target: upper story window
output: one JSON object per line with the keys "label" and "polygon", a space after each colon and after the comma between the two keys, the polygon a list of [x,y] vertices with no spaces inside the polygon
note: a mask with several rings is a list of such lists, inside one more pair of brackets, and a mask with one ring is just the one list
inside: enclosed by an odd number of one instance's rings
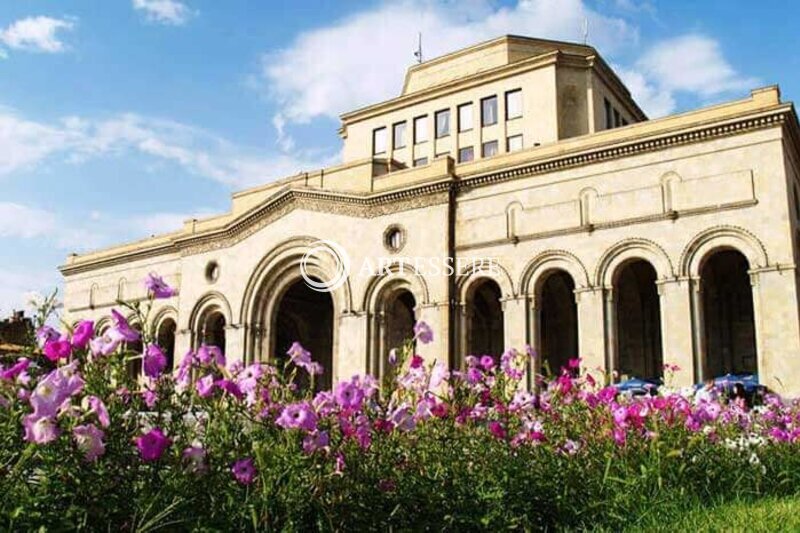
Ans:
{"label": "upper story window", "polygon": [[373,131],[373,155],[382,154],[386,152],[387,148],[387,132],[386,127],[378,128]]}
{"label": "upper story window", "polygon": [[393,126],[393,149],[399,149],[406,147],[406,123],[405,121],[396,123]]}
{"label": "upper story window", "polygon": [[483,143],[482,148],[482,157],[486,158],[488,157],[492,157],[498,154],[499,147],[498,146],[498,141],[490,141]]}
{"label": "upper story window", "polygon": [[509,136],[507,139],[507,152],[514,152],[523,149],[523,137],[520,133],[519,135]]}
{"label": "upper story window", "polygon": [[465,132],[471,130],[473,127],[473,104],[467,103],[458,106],[458,132]]}
{"label": "upper story window", "polygon": [[521,117],[523,113],[522,108],[522,92],[520,88],[516,90],[510,91],[505,93],[506,116],[506,120],[509,120]]}
{"label": "upper story window", "polygon": [[428,141],[428,116],[421,116],[414,119],[414,143],[416,144],[423,143]]}
{"label": "upper story window", "polygon": [[437,139],[449,136],[450,132],[450,109],[447,109],[436,112],[435,117],[436,132],[435,133]]}
{"label": "upper story window", "polygon": [[622,122],[620,112],[616,109],[614,109],[614,127],[618,127],[622,125]]}
{"label": "upper story window", "polygon": [[472,146],[464,147],[459,149],[458,159],[460,163],[472,161],[474,160],[474,150]]}
{"label": "upper story window", "polygon": [[613,118],[613,112],[612,107],[610,101],[606,98],[604,98],[605,123],[605,129],[611,129],[614,127]]}
{"label": "upper story window", "polygon": [[416,167],[423,166],[428,164],[428,158],[426,157],[420,157],[422,158],[418,158],[413,161],[413,166]]}
{"label": "upper story window", "polygon": [[497,96],[491,96],[481,100],[481,123],[484,127],[493,125],[498,122],[497,101]]}

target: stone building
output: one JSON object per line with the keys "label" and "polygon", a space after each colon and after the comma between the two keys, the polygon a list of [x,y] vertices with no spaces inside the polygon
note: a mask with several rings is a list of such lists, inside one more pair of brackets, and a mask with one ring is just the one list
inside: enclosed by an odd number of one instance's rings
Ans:
{"label": "stone building", "polygon": [[[303,173],[233,194],[230,213],[185,223],[181,231],[70,258],[61,269],[65,279],[65,306],[70,320],[94,318],[102,329],[115,300],[145,298],[142,278],[155,271],[180,290],[177,296],[157,303],[146,326],[175,354],[206,342],[223,346],[229,355],[250,360],[280,357],[294,339],[303,343],[326,368],[323,384],[367,371],[382,372],[389,349],[408,335],[415,320],[425,320],[435,330],[435,343],[417,347],[423,356],[458,366],[466,353],[498,353],[505,347],[535,346],[542,362],[554,370],[579,353],[585,367],[645,378],[661,376],[664,363],[678,364],[677,383],[687,384],[726,373],[758,373],[762,382],[783,393],[800,394],[800,304],[796,263],[800,247],[800,138],[793,104],[782,102],[777,86],[755,89],[744,99],[649,121],[615,73],[593,47],[507,35],[409,68],[400,96],[342,115],[343,162],[335,167]],[[333,279],[345,258],[351,263],[339,286],[329,292],[313,291],[300,275],[304,255],[307,275],[318,282]],[[438,270],[407,258],[444,258],[455,268]],[[322,239],[340,245],[327,253],[307,254]],[[384,262],[376,272],[362,267],[375,261]]]}

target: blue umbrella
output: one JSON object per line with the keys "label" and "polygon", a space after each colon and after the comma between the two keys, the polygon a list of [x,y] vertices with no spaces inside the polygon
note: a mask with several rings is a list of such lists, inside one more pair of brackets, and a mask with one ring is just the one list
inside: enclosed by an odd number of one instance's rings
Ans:
{"label": "blue umbrella", "polygon": [[660,384],[654,380],[648,380],[637,378],[632,378],[614,385],[619,392],[630,392],[643,394],[648,393],[653,389],[657,389]]}

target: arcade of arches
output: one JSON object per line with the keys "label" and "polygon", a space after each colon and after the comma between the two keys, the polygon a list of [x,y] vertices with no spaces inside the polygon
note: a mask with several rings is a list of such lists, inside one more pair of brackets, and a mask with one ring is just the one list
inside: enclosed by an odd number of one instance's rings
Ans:
{"label": "arcade of arches", "polygon": [[[754,303],[748,258],[737,250],[722,247],[705,253],[691,284],[698,297],[691,319],[698,346],[694,379],[731,374],[758,373]],[[662,309],[664,300],[657,270],[649,259],[633,257],[619,264],[612,273],[611,286],[603,289],[606,323],[604,327],[609,367],[620,378],[662,379],[664,360]],[[315,389],[330,388],[336,375],[334,354],[341,341],[333,297],[329,293],[314,291],[299,278],[286,286],[271,308],[263,357],[281,359],[295,340],[300,342],[323,368],[325,373],[315,378]],[[525,297],[529,308],[527,341],[538,354],[536,372],[553,375],[568,366],[569,360],[580,355],[581,321],[579,292],[573,272],[558,267],[538,273],[530,296]],[[497,279],[487,276],[475,279],[466,286],[457,329],[461,331],[453,365],[461,366],[465,355],[489,355],[498,358],[508,342],[509,328],[504,291]],[[379,377],[387,373],[390,350],[401,346],[414,335],[414,324],[420,317],[420,302],[409,284],[399,284],[381,292],[375,303],[366,370]],[[200,311],[196,326],[195,348],[203,343],[226,348],[226,331],[230,327],[222,304],[212,303]],[[156,322],[154,335],[167,356],[170,367],[175,365],[177,320],[172,314]],[[132,375],[141,375],[141,363],[135,362],[128,368]],[[141,351],[141,345],[133,343],[128,349]]]}

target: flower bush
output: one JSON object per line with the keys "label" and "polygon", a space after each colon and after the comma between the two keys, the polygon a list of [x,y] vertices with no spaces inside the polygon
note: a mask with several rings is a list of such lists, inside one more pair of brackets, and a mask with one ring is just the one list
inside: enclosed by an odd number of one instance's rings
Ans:
{"label": "flower bush", "polygon": [[[414,345],[436,341],[428,325],[417,323],[414,337],[390,354],[390,370],[381,383],[370,375],[353,376],[327,391],[314,392],[314,378],[323,370],[299,343],[293,345],[282,363],[229,361],[218,347],[204,346],[184,356],[175,372],[168,372],[166,357],[149,332],[138,333],[116,309],[112,328],[100,335],[88,320],[60,333],[44,323],[48,312],[40,312],[36,343],[25,357],[3,361],[0,382],[0,528],[27,530],[45,526],[52,529],[193,530],[283,529],[294,530],[562,528],[619,527],[657,504],[798,493],[800,484],[800,403],[773,396],[752,410],[739,401],[703,400],[695,403],[691,394],[663,389],[657,396],[621,396],[604,376],[578,375],[577,359],[550,380],[538,375],[534,393],[522,386],[535,353],[510,349],[498,358],[469,356],[462,372],[417,356]],[[150,301],[126,305],[145,325],[153,299],[174,295],[174,291],[153,274],[147,278]],[[141,340],[144,353],[126,353],[124,343]],[[131,376],[131,361],[142,365],[143,377]]]}

